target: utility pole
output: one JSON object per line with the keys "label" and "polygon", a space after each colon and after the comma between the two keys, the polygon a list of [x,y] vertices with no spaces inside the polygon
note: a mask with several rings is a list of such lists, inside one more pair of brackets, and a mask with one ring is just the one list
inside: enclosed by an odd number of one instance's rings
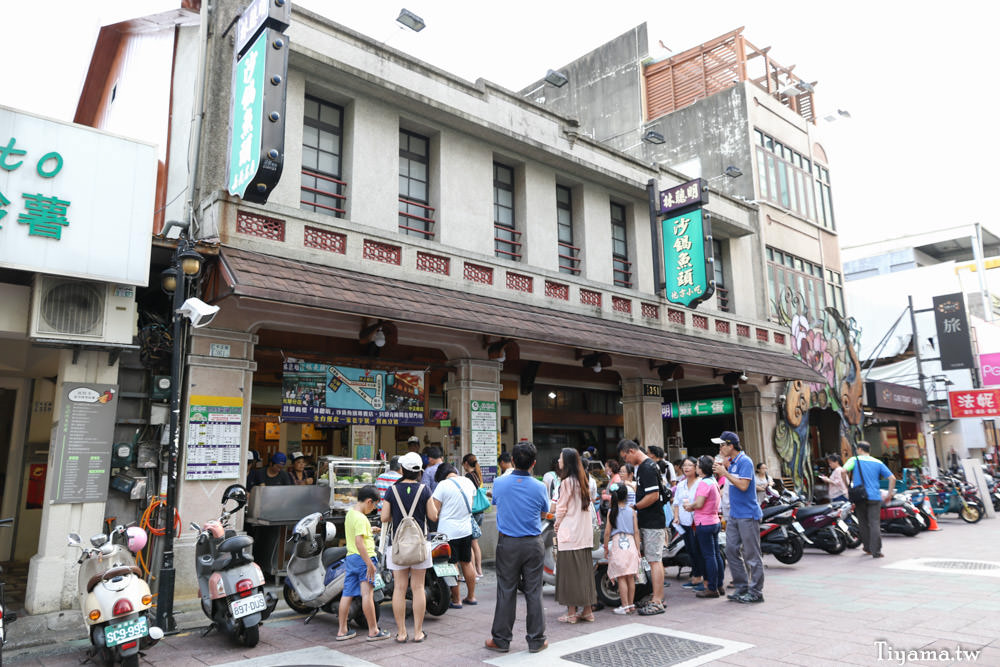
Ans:
{"label": "utility pole", "polygon": [[[913,302],[912,295],[908,295],[908,306],[911,322],[913,351],[916,363],[920,390],[926,401],[927,396],[925,387],[921,356],[919,350],[919,339]],[[930,429],[925,429],[925,446],[927,454],[927,461],[929,472],[931,477],[937,477],[938,474],[936,452],[936,445],[934,437]]]}

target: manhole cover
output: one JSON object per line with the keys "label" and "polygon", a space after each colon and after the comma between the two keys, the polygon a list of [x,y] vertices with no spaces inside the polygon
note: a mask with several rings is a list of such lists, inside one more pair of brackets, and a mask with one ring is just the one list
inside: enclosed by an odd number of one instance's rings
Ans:
{"label": "manhole cover", "polygon": [[565,660],[594,667],[604,667],[608,665],[619,667],[664,667],[681,663],[723,648],[723,646],[656,633],[645,633],[560,657]]}
{"label": "manhole cover", "polygon": [[923,565],[930,568],[949,569],[976,570],[987,570],[1000,569],[1000,564],[996,563],[976,561],[954,560],[943,560],[939,561],[925,561]]}

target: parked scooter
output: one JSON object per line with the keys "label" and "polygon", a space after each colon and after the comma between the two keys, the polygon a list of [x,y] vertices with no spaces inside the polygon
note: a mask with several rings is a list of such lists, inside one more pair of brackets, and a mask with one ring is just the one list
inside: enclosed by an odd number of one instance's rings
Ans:
{"label": "parked scooter", "polygon": [[796,507],[794,527],[802,527],[801,535],[806,539],[806,545],[820,548],[831,554],[839,554],[850,546],[857,546],[859,540],[851,534],[847,521],[852,515],[851,503],[838,503],[819,505],[808,505],[803,497],[793,492],[786,490],[779,495],[770,493],[764,508],[778,506],[782,504]]}
{"label": "parked scooter", "polygon": [[[434,616],[442,616],[448,609],[451,601],[450,588],[458,584],[458,568],[454,563],[450,563],[451,550],[446,536],[442,533],[428,533],[427,538],[431,548],[432,566],[426,570],[424,581],[426,612]],[[384,583],[382,591],[384,601],[391,600],[394,589],[394,579],[393,572],[387,568],[387,558],[379,558],[379,575]],[[384,555],[389,547],[387,530],[383,530],[380,540],[379,553]],[[412,592],[407,590],[407,599],[412,599]]]}
{"label": "parked scooter", "polygon": [[[286,576],[283,594],[286,602],[296,612],[308,615],[305,622],[309,623],[320,610],[333,614],[337,614],[346,574],[347,547],[326,547],[335,540],[336,528],[323,513],[315,512],[303,518],[296,524],[288,541],[294,545],[286,566]],[[358,627],[367,628],[367,621],[364,615],[360,596],[352,600],[349,617]],[[376,577],[374,597],[376,620],[380,615],[380,604],[384,599],[382,577]]]}
{"label": "parked scooter", "polygon": [[762,509],[763,516],[760,525],[760,541],[762,553],[774,555],[778,561],[784,564],[793,564],[799,561],[803,554],[805,544],[812,542],[806,537],[804,527],[795,519],[798,508],[787,505],[779,505]]}
{"label": "parked scooter", "polygon": [[[212,622],[205,634],[216,628],[237,639],[248,648],[256,646],[259,640],[259,624],[267,619],[277,604],[277,598],[263,588],[265,581],[260,567],[254,562],[250,551],[254,540],[248,536],[238,534],[228,526],[230,517],[246,507],[248,494],[242,485],[234,484],[226,488],[222,496],[222,512],[219,519],[206,521],[202,527],[192,522],[191,528],[199,533],[195,553],[195,569],[198,580],[202,611]],[[228,501],[236,502],[236,507],[230,511],[225,507]]]}
{"label": "parked scooter", "polygon": [[893,499],[883,504],[880,510],[880,528],[883,533],[897,533],[909,537],[915,536],[925,527],[923,518],[918,510],[904,494],[897,494]]}
{"label": "parked scooter", "polygon": [[[5,584],[2,578],[4,568],[0,567],[0,665],[2,665],[2,652],[3,646],[6,642],[7,633],[6,632],[6,626],[16,620],[16,614],[7,610],[5,598]],[[0,519],[0,527],[8,527],[12,525],[14,518]]]}
{"label": "parked scooter", "polygon": [[164,636],[162,629],[151,624],[149,611],[152,605],[152,596],[147,582],[143,580],[132,556],[146,545],[146,535],[142,528],[118,526],[108,535],[101,533],[90,538],[90,547],[83,544],[79,534],[69,533],[69,545],[81,548],[78,588],[79,604],[88,628],[92,647],[89,652],[91,658],[100,653],[108,664],[120,663],[124,667],[137,667],[139,663],[139,651],[153,645]]}

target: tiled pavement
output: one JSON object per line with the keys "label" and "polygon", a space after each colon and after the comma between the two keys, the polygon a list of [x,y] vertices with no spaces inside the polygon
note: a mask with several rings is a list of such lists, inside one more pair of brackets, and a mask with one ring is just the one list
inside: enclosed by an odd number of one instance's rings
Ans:
{"label": "tiled pavement", "polygon": [[[544,599],[550,648],[536,656],[527,654],[523,636],[523,620],[516,624],[512,652],[504,656],[482,649],[493,616],[494,582],[489,573],[477,589],[480,605],[450,611],[425,623],[428,639],[426,643],[398,645],[391,640],[370,644],[361,639],[335,643],[336,618],[320,614],[308,625],[282,605],[261,630],[261,643],[249,651],[214,633],[203,639],[196,630],[169,637],[148,652],[141,664],[177,667],[212,665],[379,665],[383,666],[497,664],[573,664],[558,658],[583,648],[644,631],[674,633],[725,647],[707,657],[709,663],[723,665],[930,665],[967,664],[968,660],[942,659],[943,651],[954,657],[956,648],[982,650],[974,664],[1000,666],[1000,572],[929,572],[905,568],[912,558],[971,559],[1000,563],[1000,521],[985,520],[975,526],[947,519],[940,522],[944,530],[915,537],[884,536],[886,558],[878,561],[851,550],[835,557],[810,548],[799,564],[787,566],[766,555],[765,604],[742,605],[722,600],[699,599],[680,589],[677,579],[667,591],[668,613],[652,617],[620,617],[607,611],[598,612],[596,624],[564,625],[555,621],[562,612],[548,589]],[[10,665],[77,665],[87,645],[77,639],[5,654]],[[935,660],[904,660],[887,650],[935,650]],[[204,626],[204,618],[194,610],[177,615],[181,627]],[[390,605],[383,606],[383,626],[394,632]],[[697,660],[684,665],[707,664]],[[523,619],[523,603],[517,617]]]}

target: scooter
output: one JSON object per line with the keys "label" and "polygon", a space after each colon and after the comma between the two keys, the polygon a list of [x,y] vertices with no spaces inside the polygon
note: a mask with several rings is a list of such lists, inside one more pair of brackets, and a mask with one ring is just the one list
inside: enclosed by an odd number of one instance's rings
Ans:
{"label": "scooter", "polygon": [[[202,527],[192,522],[191,528],[198,532],[195,554],[195,566],[203,612],[212,622],[202,636],[206,635],[213,629],[218,629],[235,638],[248,648],[256,646],[259,640],[259,624],[273,612],[278,599],[263,589],[265,581],[260,567],[254,561],[248,550],[253,546],[253,538],[238,535],[229,526],[230,517],[246,507],[248,494],[242,485],[235,484],[226,488],[222,497],[222,512],[219,519],[206,521]],[[225,508],[228,501],[236,502],[236,507],[230,511]]]}
{"label": "scooter", "polygon": [[811,540],[806,536],[804,528],[796,519],[798,508],[787,505],[779,505],[762,509],[763,516],[760,525],[760,544],[762,553],[774,555],[778,561],[784,564],[793,564],[799,561],[803,555],[805,543],[811,544]]}
{"label": "scooter", "polygon": [[[304,623],[309,623],[320,610],[337,615],[346,575],[347,547],[326,547],[335,540],[336,528],[323,513],[315,512],[297,521],[288,542],[294,544],[286,566],[286,576],[283,594],[286,603],[296,612],[308,615]],[[352,600],[349,617],[358,627],[367,628],[367,623],[359,596]],[[382,576],[376,576],[374,597],[376,620],[380,617],[380,604],[384,599]]]}
{"label": "scooter", "polygon": [[[430,545],[432,560],[432,567],[426,570],[424,583],[426,607],[426,612],[434,616],[442,616],[448,609],[451,601],[450,588],[458,584],[458,566],[450,562],[451,550],[446,536],[442,533],[430,533],[426,536]],[[384,583],[382,591],[384,600],[391,600],[394,589],[394,579],[393,572],[387,568],[387,559],[381,558],[379,562],[379,575]],[[384,555],[388,547],[388,531],[384,530],[380,539],[379,552]],[[407,599],[411,599],[411,592],[407,591]]]}
{"label": "scooter", "polygon": [[898,493],[893,499],[882,505],[880,509],[880,528],[883,533],[897,533],[909,537],[917,535],[924,528],[923,518],[907,497]]}
{"label": "scooter", "polygon": [[[7,611],[5,596],[5,584],[2,578],[4,568],[0,567],[0,665],[2,665],[2,653],[3,645],[6,644],[6,625],[14,622],[17,618],[15,613]],[[14,518],[7,518],[5,519],[0,519],[0,527],[8,527],[12,525]]]}
{"label": "scooter", "polygon": [[163,630],[151,624],[149,614],[153,602],[148,583],[141,578],[141,572],[135,563],[132,554],[141,550],[146,545],[146,535],[142,528],[118,526],[108,535],[101,533],[90,538],[90,547],[83,544],[79,534],[69,533],[69,545],[81,548],[78,590],[79,602],[92,646],[88,653],[91,658],[100,653],[105,661],[112,664],[119,663],[124,667],[137,667],[139,663],[139,651],[153,645],[163,637]]}
{"label": "scooter", "polygon": [[838,554],[842,552],[848,547],[849,537],[849,528],[841,515],[850,513],[850,507],[828,505],[800,506],[796,512],[796,519],[803,527],[805,531],[805,536],[811,540],[810,546],[815,546],[831,554]]}

